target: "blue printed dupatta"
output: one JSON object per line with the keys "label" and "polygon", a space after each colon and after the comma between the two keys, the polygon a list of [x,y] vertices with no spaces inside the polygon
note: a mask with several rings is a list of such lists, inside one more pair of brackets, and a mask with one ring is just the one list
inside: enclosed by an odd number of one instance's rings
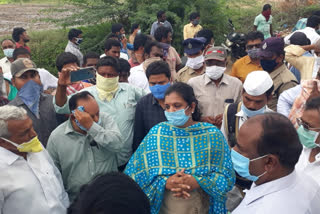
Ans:
{"label": "blue printed dupatta", "polygon": [[229,147],[219,129],[212,125],[207,123],[200,123],[184,128],[179,128],[171,125],[167,122],[162,122],[152,128],[130,160],[126,168],[125,173],[134,179],[139,185],[149,198],[151,205],[151,213],[156,214],[159,212],[162,202],[166,184],[166,180],[180,170],[185,168],[185,173],[193,175],[202,189],[210,196],[210,205],[209,214],[216,214],[226,213],[226,193],[233,188],[235,180],[235,176],[231,159]]}

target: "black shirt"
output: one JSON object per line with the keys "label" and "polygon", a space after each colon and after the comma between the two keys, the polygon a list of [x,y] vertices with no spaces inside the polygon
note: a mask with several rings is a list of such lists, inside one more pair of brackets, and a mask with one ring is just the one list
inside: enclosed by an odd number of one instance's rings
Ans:
{"label": "black shirt", "polygon": [[148,133],[151,128],[161,122],[167,121],[163,109],[153,95],[151,93],[141,98],[137,104],[136,108],[135,117],[134,129],[133,146],[133,153],[137,149],[144,138]]}

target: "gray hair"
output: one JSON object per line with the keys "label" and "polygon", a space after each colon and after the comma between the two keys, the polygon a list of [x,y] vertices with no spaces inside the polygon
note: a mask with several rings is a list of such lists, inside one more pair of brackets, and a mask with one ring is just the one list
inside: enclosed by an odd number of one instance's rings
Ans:
{"label": "gray hair", "polygon": [[21,107],[6,105],[4,106],[0,107],[0,137],[6,137],[6,138],[11,136],[11,133],[9,133],[8,128],[8,121],[11,120],[22,120],[26,119],[27,115],[27,114],[26,110]]}

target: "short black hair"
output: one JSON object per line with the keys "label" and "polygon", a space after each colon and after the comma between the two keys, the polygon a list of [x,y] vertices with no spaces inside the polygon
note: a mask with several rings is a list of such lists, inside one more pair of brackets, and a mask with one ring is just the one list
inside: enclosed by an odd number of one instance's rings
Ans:
{"label": "short black hair", "polygon": [[96,66],[97,70],[98,70],[99,67],[106,66],[110,66],[114,68],[117,73],[120,73],[121,69],[120,70],[119,60],[113,57],[109,56],[105,56],[105,57],[99,59],[99,60]]}
{"label": "short black hair", "polygon": [[152,48],[153,47],[155,46],[161,49],[162,49],[162,47],[160,43],[156,41],[147,41],[144,47],[144,53],[150,55]]}
{"label": "short black hair", "polygon": [[304,111],[311,110],[317,110],[320,114],[320,97],[316,97],[314,98],[313,98],[307,101],[305,107]]}
{"label": "short black hair", "polygon": [[83,64],[86,64],[87,63],[87,59],[92,59],[90,58],[96,59],[100,59],[99,53],[98,55],[96,52],[91,52],[93,51],[89,52],[88,53],[84,55],[83,60]]}
{"label": "short black hair", "polygon": [[123,72],[130,73],[131,66],[130,65],[127,60],[120,58],[119,60],[118,58],[120,68],[120,72]]}
{"label": "short black hair", "polygon": [[198,12],[194,12],[190,14],[189,19],[191,21],[201,16],[200,15]]}
{"label": "short black hair", "polygon": [[210,44],[211,41],[214,37],[213,31],[208,29],[203,29],[199,31],[198,32],[195,37],[204,37],[206,40],[205,45],[206,47],[209,43]]}
{"label": "short black hair", "polygon": [[56,66],[59,72],[61,72],[62,69],[64,65],[71,63],[76,63],[79,67],[80,65],[78,58],[73,54],[69,52],[64,52],[60,54],[59,54],[56,60]]}
{"label": "short black hair", "polygon": [[91,97],[94,98],[94,96],[90,93],[87,91],[82,91],[84,92],[77,93],[72,96],[71,97],[69,101],[69,107],[70,111],[72,111],[76,109],[77,109],[78,105],[77,107],[77,102],[80,100],[87,100]]}
{"label": "short black hair", "polygon": [[148,36],[144,34],[139,34],[135,37],[134,42],[134,51],[137,51],[140,47],[144,47],[147,42],[151,40],[152,39]]}
{"label": "short black hair", "polygon": [[15,61],[18,57],[20,55],[29,55],[31,58],[31,53],[26,49],[22,47],[14,49],[13,54],[13,60]]}
{"label": "short black hair", "polygon": [[119,39],[118,35],[117,35],[114,33],[110,33],[107,37],[106,39],[110,39],[114,38]]}
{"label": "short black hair", "polygon": [[198,102],[195,96],[193,88],[189,85],[185,83],[181,82],[176,82],[178,83],[175,83],[168,88],[165,93],[165,97],[169,95],[174,92],[178,94],[190,105],[194,102],[196,105],[194,113],[192,115],[192,119],[195,121],[200,121],[201,115],[198,105]]}
{"label": "short black hair", "polygon": [[124,214],[128,213],[133,214],[150,214],[151,210],[150,207],[150,203],[148,198],[139,185],[130,177],[125,174],[118,172],[110,172],[104,175],[99,175],[90,182],[82,187],[79,194],[77,198],[71,205],[68,209],[67,214],[92,214],[105,213],[116,214],[114,213]]}
{"label": "short black hair", "polygon": [[115,33],[120,32],[120,31],[123,27],[123,25],[119,23],[115,23],[117,24],[113,24],[111,29],[112,33]]}
{"label": "short black hair", "polygon": [[119,41],[114,39],[108,39],[105,41],[104,48],[105,50],[109,51],[109,50],[113,48],[111,47],[121,47],[121,45]]}
{"label": "short black hair", "polygon": [[274,89],[274,85],[272,85],[272,87],[265,92],[267,93],[265,93],[268,98],[272,93]]}
{"label": "short black hair", "polygon": [[261,133],[260,137],[257,142],[257,151],[259,156],[262,156],[270,154],[276,155],[279,159],[280,164],[284,167],[290,170],[294,170],[295,166],[299,159],[302,150],[302,146],[299,139],[297,132],[293,125],[288,118],[278,113],[267,113],[250,118],[247,122],[256,120],[255,121],[261,124]]}
{"label": "short black hair", "polygon": [[19,42],[20,38],[20,35],[24,33],[26,31],[25,29],[21,27],[16,27],[18,28],[14,28],[12,34],[12,38],[15,42]]}
{"label": "short black hair", "polygon": [[319,26],[320,22],[320,17],[315,15],[310,16],[307,20],[307,22],[306,26],[308,27],[315,28]]}
{"label": "short black hair", "polygon": [[77,37],[83,33],[81,30],[77,29],[71,29],[68,34],[68,38],[70,41],[74,38]]}
{"label": "short black hair", "polygon": [[162,15],[166,13],[165,11],[161,10],[157,12],[157,17],[158,19],[162,17]]}
{"label": "short black hair", "polygon": [[15,43],[12,39],[6,38],[2,40],[1,41],[1,46],[3,42],[9,40],[7,41],[11,41],[14,45]]}
{"label": "short black hair", "polygon": [[320,16],[320,10],[313,12],[312,15]]}
{"label": "short black hair", "polygon": [[253,31],[249,32],[246,36],[246,43],[249,43],[247,42],[255,40],[260,39],[262,41],[264,41],[264,34],[262,32],[258,31]]}
{"label": "short black hair", "polygon": [[134,23],[133,25],[132,23],[131,30],[131,35],[138,27],[139,29],[139,24]]}
{"label": "short black hair", "polygon": [[161,41],[164,37],[165,39],[167,38],[169,33],[172,32],[170,28],[169,27],[162,26],[158,27],[155,31],[154,35],[155,39],[159,42],[161,42]]}
{"label": "short black hair", "polygon": [[165,74],[165,75],[169,80],[171,77],[171,72],[168,63],[164,61],[155,61],[148,66],[146,70],[146,75],[149,81],[150,76],[152,75]]}
{"label": "short black hair", "polygon": [[263,11],[266,11],[272,8],[273,7],[269,4],[265,4],[263,7]]}

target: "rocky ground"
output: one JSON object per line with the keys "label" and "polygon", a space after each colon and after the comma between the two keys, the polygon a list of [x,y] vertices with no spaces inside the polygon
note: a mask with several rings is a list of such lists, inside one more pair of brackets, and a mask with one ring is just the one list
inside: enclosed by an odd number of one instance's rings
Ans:
{"label": "rocky ground", "polygon": [[59,27],[53,23],[44,21],[53,17],[57,17],[62,18],[67,17],[80,10],[80,9],[75,6],[69,5],[65,5],[61,6],[46,4],[22,4],[24,5],[16,4],[8,4],[4,5],[0,5],[0,36],[4,35],[11,34],[13,27],[22,27],[28,30],[42,30],[51,29]]}

